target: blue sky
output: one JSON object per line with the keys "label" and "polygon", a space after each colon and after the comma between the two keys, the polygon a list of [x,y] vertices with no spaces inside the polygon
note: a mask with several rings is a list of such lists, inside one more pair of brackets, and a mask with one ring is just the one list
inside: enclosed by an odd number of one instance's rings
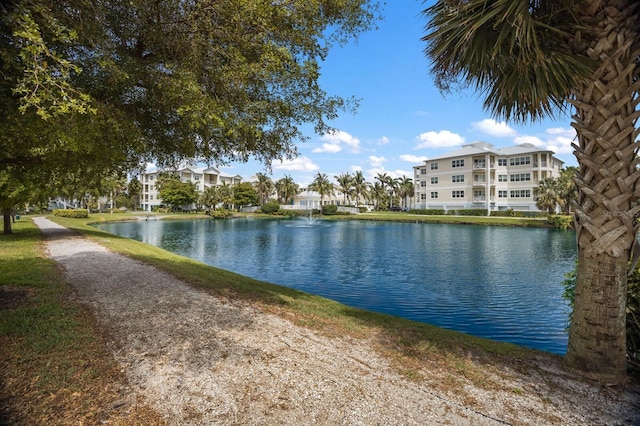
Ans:
{"label": "blue sky", "polygon": [[[424,160],[456,149],[463,144],[484,140],[500,148],[526,142],[552,149],[567,167],[577,164],[570,145],[575,135],[568,116],[523,126],[492,119],[491,114],[483,110],[481,96],[471,90],[444,96],[435,88],[429,70],[430,63],[424,54],[424,42],[419,40],[424,34],[425,19],[420,12],[426,7],[421,0],[395,0],[387,3],[383,11],[384,19],[378,23],[379,29],[361,35],[357,41],[346,46],[333,48],[321,68],[321,85],[329,94],[360,99],[360,107],[354,115],[346,112],[330,124],[338,130],[335,134],[319,135],[308,132],[309,141],[298,145],[299,157],[293,161],[273,162],[270,177],[275,181],[287,175],[292,176],[295,182],[303,186],[309,184],[318,172],[326,173],[335,184],[334,176],[347,172],[351,174],[360,169],[370,183],[378,173],[386,173],[393,177],[413,177],[413,167]],[[220,169],[226,173],[238,174],[248,181],[257,172],[266,172],[260,163],[252,161],[245,164],[235,163]]]}

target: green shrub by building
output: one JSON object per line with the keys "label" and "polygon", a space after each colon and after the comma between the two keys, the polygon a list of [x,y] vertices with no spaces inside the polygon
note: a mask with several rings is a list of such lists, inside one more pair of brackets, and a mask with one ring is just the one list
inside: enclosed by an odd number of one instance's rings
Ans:
{"label": "green shrub by building", "polygon": [[330,205],[323,205],[322,208],[322,215],[335,215],[337,212],[338,206],[333,204],[328,204]]}
{"label": "green shrub by building", "polygon": [[56,209],[52,211],[54,216],[70,218],[89,218],[89,211],[86,209]]}
{"label": "green shrub by building", "polygon": [[262,205],[261,208],[262,213],[267,214],[273,214],[279,211],[280,207],[279,203],[275,202],[270,202]]}

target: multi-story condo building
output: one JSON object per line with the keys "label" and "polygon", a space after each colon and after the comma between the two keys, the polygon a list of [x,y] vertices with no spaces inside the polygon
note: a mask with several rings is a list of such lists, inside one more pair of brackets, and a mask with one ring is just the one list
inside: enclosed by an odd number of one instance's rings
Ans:
{"label": "multi-story condo building", "polygon": [[[207,188],[212,186],[235,185],[242,182],[241,176],[237,175],[231,175],[220,172],[216,167],[206,167],[186,166],[175,171],[183,182],[189,181],[195,184],[196,192],[202,194]],[[162,205],[162,201],[159,195],[157,182],[159,175],[162,171],[150,166],[139,178],[142,185],[142,189],[140,197],[140,204],[143,211],[150,211],[155,207]]]}
{"label": "multi-story condo building", "polygon": [[539,211],[536,205],[538,184],[544,178],[559,177],[563,162],[555,157],[553,151],[536,147],[528,143],[505,148],[498,148],[486,142],[477,142],[461,146],[461,149],[429,159],[421,165],[414,167],[414,182],[415,188],[414,209],[442,209],[446,210],[465,209],[486,209],[488,213],[495,210]]}

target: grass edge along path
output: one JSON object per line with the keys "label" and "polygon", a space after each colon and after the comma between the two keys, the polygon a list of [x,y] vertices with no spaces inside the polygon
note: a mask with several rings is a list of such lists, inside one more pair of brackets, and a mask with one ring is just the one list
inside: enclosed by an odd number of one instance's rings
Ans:
{"label": "grass edge along path", "polygon": [[72,289],[64,280],[54,261],[45,257],[42,233],[28,217],[13,224],[14,235],[0,235],[0,338],[0,424],[98,424],[108,419],[110,424],[118,425],[139,424],[162,424],[162,418],[144,405],[140,405],[128,394],[126,380],[107,349],[105,340],[88,310],[73,301]]}

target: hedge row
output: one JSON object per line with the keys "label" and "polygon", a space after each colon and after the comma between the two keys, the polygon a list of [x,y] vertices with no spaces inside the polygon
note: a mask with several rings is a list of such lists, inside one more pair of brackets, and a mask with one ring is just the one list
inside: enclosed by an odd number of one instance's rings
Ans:
{"label": "hedge row", "polygon": [[53,214],[54,216],[70,218],[89,218],[89,211],[86,209],[54,209]]}

